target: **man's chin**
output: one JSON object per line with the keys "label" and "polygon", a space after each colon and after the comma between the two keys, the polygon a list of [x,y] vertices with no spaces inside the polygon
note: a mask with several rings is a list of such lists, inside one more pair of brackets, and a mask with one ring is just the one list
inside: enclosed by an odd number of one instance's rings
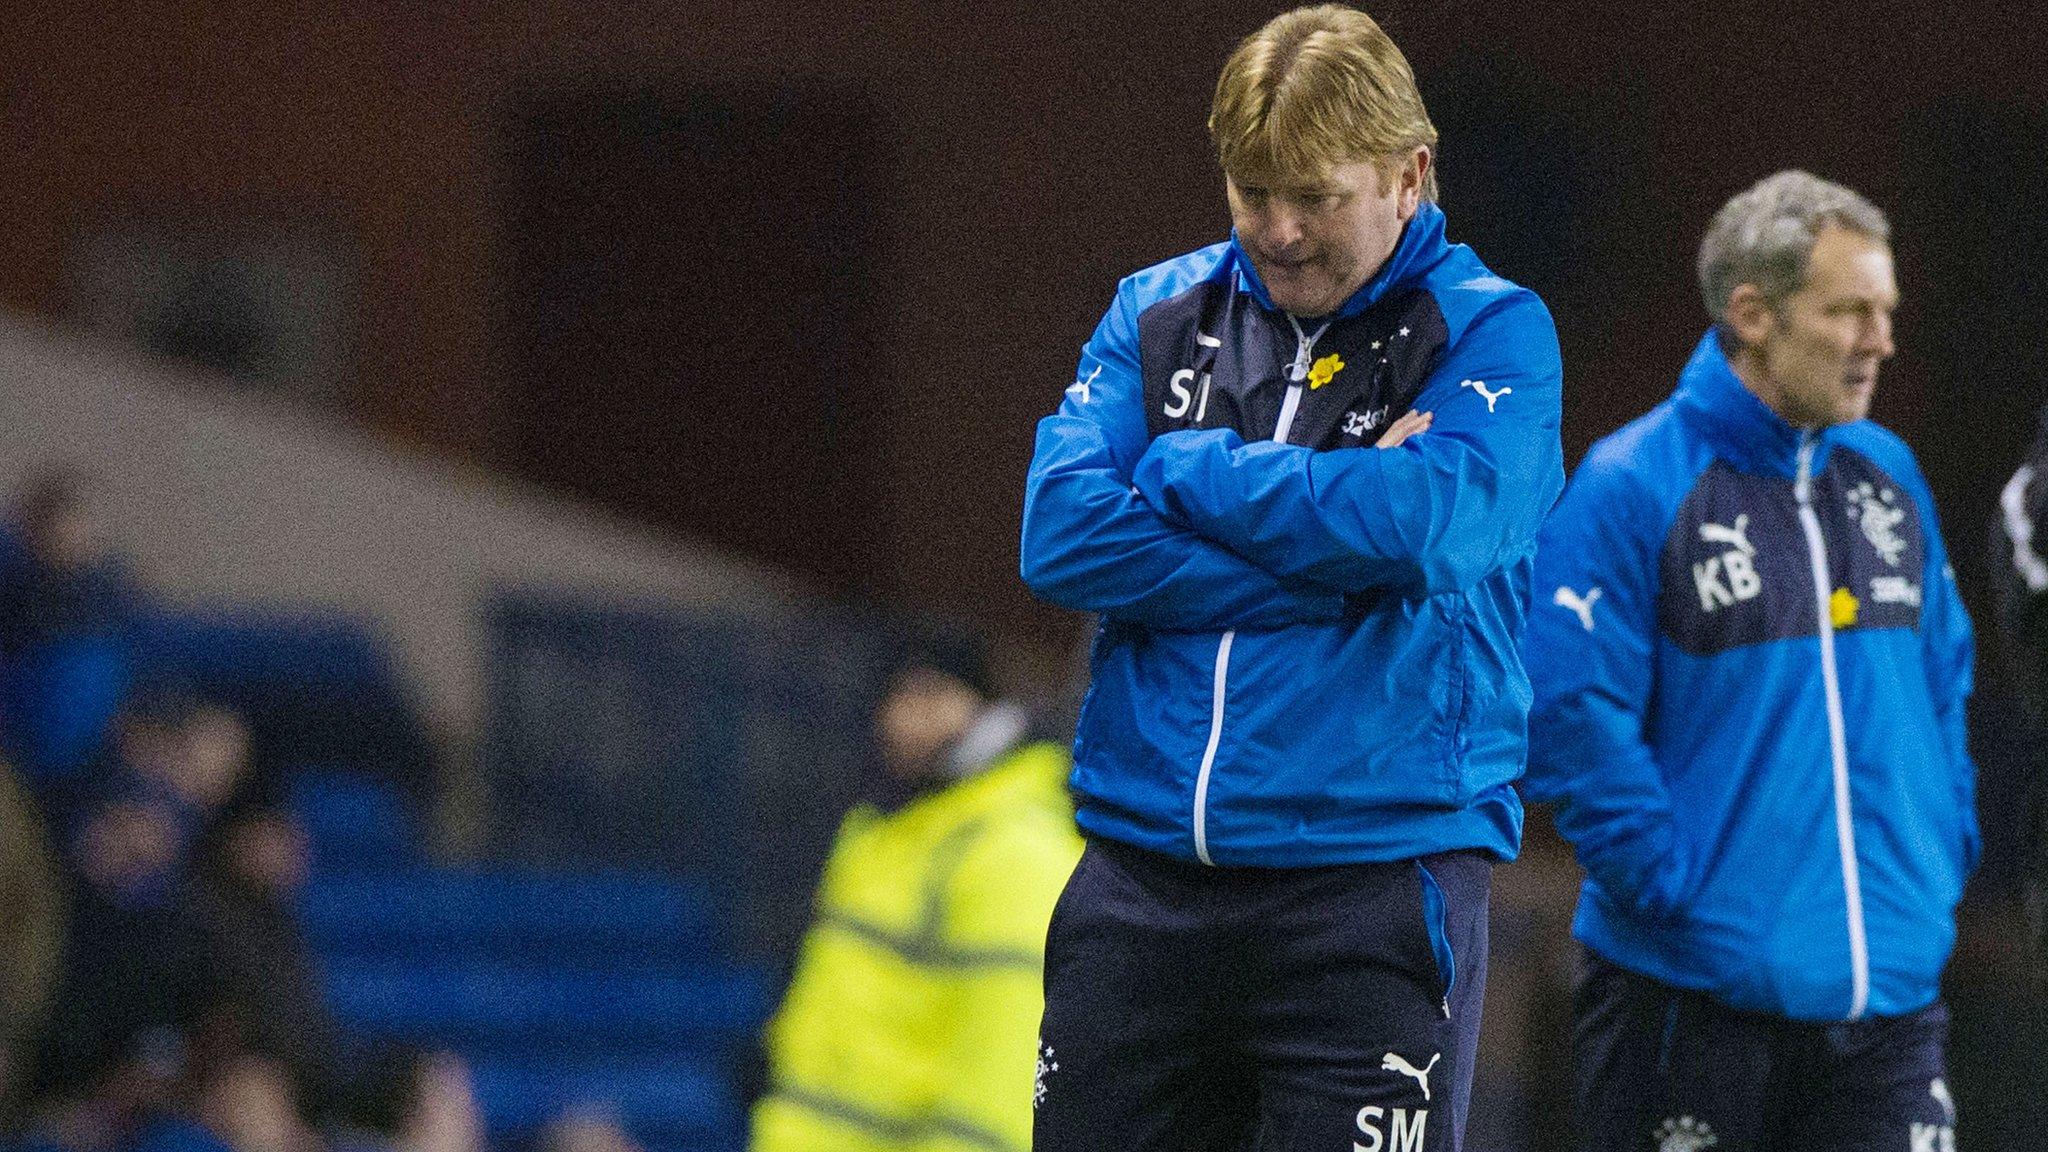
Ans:
{"label": "man's chin", "polygon": [[1324,297],[1328,295],[1326,286],[1315,283],[1320,277],[1309,275],[1310,265],[1278,266],[1268,261],[1254,259],[1252,263],[1273,305],[1281,310],[1298,315],[1317,315],[1328,310]]}
{"label": "man's chin", "polygon": [[1812,425],[1821,428],[1834,427],[1853,423],[1867,418],[1870,410],[1869,402],[1845,403],[1825,412],[1821,418],[1811,421]]}
{"label": "man's chin", "polygon": [[1273,290],[1269,287],[1269,296],[1277,308],[1298,316],[1321,316],[1333,311],[1341,301],[1332,301],[1327,293],[1313,293],[1306,291]]}
{"label": "man's chin", "polygon": [[1851,393],[1838,408],[1838,423],[1850,423],[1867,418],[1870,412],[1874,395],[1874,385],[1859,387],[1852,387]]}

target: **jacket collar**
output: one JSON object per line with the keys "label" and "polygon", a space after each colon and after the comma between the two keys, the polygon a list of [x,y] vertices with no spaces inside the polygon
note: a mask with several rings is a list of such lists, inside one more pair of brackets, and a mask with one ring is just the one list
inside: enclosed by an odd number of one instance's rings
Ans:
{"label": "jacket collar", "polygon": [[955,744],[947,760],[947,771],[952,778],[962,779],[984,771],[1025,741],[1029,726],[1028,716],[1022,706],[1006,701],[998,701],[985,709]]}
{"label": "jacket collar", "polygon": [[869,799],[882,813],[894,812],[928,796],[950,789],[963,781],[985,774],[1027,742],[1029,737],[1029,718],[1022,706],[1000,700],[982,711],[931,772],[908,780],[884,775],[871,782]]}
{"label": "jacket collar", "polygon": [[[1450,247],[1445,239],[1445,215],[1435,203],[1424,202],[1405,226],[1400,240],[1382,267],[1331,315],[1329,319],[1345,319],[1365,311],[1393,290],[1408,285],[1429,271],[1447,255]],[[1260,306],[1270,311],[1277,311],[1267,291],[1233,229],[1230,244],[1237,269],[1239,289],[1249,292]]]}
{"label": "jacket collar", "polygon": [[1791,478],[1797,475],[1800,446],[1809,436],[1815,443],[1812,471],[1819,474],[1839,429],[1803,429],[1788,423],[1742,382],[1725,355],[1717,329],[1710,329],[1699,343],[1681,373],[1674,399],[1682,414],[1705,430],[1719,457],[1745,472]]}

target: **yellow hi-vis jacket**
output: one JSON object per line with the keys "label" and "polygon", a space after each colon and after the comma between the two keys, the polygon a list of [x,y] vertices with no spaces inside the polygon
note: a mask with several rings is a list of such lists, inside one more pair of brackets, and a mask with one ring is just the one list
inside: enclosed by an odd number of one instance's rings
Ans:
{"label": "yellow hi-vis jacket", "polygon": [[1070,760],[1062,749],[1040,742],[1021,746],[982,771],[887,815],[863,805],[845,818],[822,877],[814,923],[804,940],[788,994],[766,1033],[772,1084],[754,1112],[752,1152],[1023,1152],[1030,1147],[1044,946],[1051,911],[1081,851],[1064,783]]}

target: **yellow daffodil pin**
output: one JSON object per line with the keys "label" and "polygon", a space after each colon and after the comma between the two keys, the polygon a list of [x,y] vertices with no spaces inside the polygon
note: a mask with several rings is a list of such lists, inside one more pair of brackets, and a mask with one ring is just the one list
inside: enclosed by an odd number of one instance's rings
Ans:
{"label": "yellow daffodil pin", "polygon": [[1837,629],[1849,628],[1855,625],[1859,612],[1860,602],[1845,586],[1835,590],[1830,600],[1830,611],[1833,627]]}

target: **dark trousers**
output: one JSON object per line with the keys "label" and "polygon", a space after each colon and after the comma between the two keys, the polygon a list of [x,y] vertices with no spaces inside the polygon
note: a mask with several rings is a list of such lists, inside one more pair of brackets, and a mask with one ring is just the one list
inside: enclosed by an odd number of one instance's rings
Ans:
{"label": "dark trousers", "polygon": [[1905,1152],[1955,1152],[1955,1113],[1945,1079],[1944,1050],[1949,1014],[1940,1002],[1910,1015],[1842,1023],[1805,1023],[1728,1008],[1703,994],[1665,985],[1589,953],[1574,1004],[1575,1107],[1583,1148],[1589,1152],[1695,1152],[1861,1152],[1890,1148]]}
{"label": "dark trousers", "polygon": [[1053,914],[1047,947],[1034,1148],[1040,1152],[1434,1152],[1459,1150],[1476,1052],[1486,961],[1491,856],[1459,851],[1402,862],[1293,869],[1209,868],[1105,841],[1091,840]]}

